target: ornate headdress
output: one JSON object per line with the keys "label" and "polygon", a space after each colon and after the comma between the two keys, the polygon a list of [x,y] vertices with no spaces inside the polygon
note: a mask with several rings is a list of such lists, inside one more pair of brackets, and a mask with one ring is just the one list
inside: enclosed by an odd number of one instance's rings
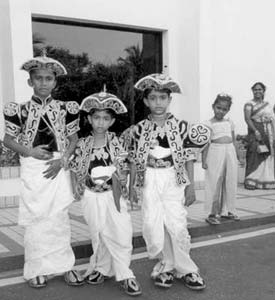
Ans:
{"label": "ornate headdress", "polygon": [[127,109],[121,100],[116,96],[112,94],[105,92],[99,92],[101,93],[97,93],[87,96],[89,97],[84,98],[81,104],[80,109],[89,113],[91,109],[98,109],[100,110],[109,109],[113,110],[116,114],[120,114],[128,112],[127,111]]}
{"label": "ornate headdress", "polygon": [[65,68],[61,63],[56,60],[46,56],[46,52],[44,48],[41,55],[43,56],[38,56],[31,59],[30,59],[23,64],[20,69],[29,72],[32,70],[39,69],[46,69],[51,71],[56,74],[56,76],[64,75],[68,74]]}
{"label": "ornate headdress", "polygon": [[143,91],[146,89],[151,88],[159,90],[166,89],[170,90],[173,93],[181,93],[181,90],[179,84],[175,82],[172,78],[167,75],[163,74],[155,73],[156,74],[151,74],[146,76],[142,78],[135,84],[135,88],[139,90]]}

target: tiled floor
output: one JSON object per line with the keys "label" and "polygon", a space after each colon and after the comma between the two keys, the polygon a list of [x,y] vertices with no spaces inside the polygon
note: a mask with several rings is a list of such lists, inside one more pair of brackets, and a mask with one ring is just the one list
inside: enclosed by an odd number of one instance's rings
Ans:
{"label": "tiled floor", "polygon": [[[18,207],[11,207],[7,208],[0,208],[0,257],[23,253],[23,228],[17,225],[17,219]],[[236,202],[237,212],[241,218],[267,214],[275,213],[275,190],[264,190],[248,191],[239,186],[238,195]],[[82,216],[82,213],[79,201],[72,204],[70,211],[72,231],[72,242],[80,242],[89,240],[89,234],[87,226]],[[190,228],[196,224],[204,224],[205,215],[203,207],[204,191],[202,190],[196,190],[197,200],[193,205],[188,208],[188,224]],[[139,206],[134,206],[134,210],[130,210],[135,235],[141,231],[141,212]]]}

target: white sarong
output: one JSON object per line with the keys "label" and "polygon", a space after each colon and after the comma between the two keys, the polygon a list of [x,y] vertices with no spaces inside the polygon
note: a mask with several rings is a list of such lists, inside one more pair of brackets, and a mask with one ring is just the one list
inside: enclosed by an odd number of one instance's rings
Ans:
{"label": "white sarong", "polygon": [[176,182],[176,177],[175,170],[172,166],[171,168],[147,168],[146,172],[144,189],[143,194],[142,212],[143,224],[143,234],[146,244],[149,258],[158,258],[160,260],[154,268],[152,275],[154,277],[161,273],[176,270],[177,276],[181,276],[191,272],[197,272],[198,268],[189,255],[190,249],[190,236],[187,229],[187,212],[184,206],[185,197],[184,194],[185,186],[179,186]]}
{"label": "white sarong", "polygon": [[112,191],[108,191],[100,193],[96,193],[86,189],[82,200],[81,201],[85,219],[88,224],[90,232],[93,250],[93,254],[90,258],[90,263],[85,275],[88,275],[94,270],[99,272],[108,277],[115,276],[117,281],[135,277],[131,269],[129,268],[131,259],[132,247],[132,225],[130,216],[127,210],[126,200],[121,197],[120,204],[120,212],[116,209]]}
{"label": "white sarong", "polygon": [[[47,275],[61,273],[71,270],[74,264],[75,260],[74,254],[71,247],[71,232],[68,212],[68,208],[73,200],[72,192],[70,182],[70,173],[62,168],[55,179],[47,179],[43,176],[43,172],[48,168],[45,161],[35,159],[31,157],[26,158],[21,158],[21,179],[23,184],[20,201],[19,210],[19,224],[25,227],[24,245],[25,249],[24,279],[28,280],[40,275]],[[58,154],[54,156],[57,158]]]}

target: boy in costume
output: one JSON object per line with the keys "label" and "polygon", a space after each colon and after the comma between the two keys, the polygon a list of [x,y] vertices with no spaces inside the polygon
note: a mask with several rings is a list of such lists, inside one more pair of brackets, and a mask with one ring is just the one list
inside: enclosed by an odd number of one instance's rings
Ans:
{"label": "boy in costume", "polygon": [[46,286],[49,275],[64,273],[65,281],[70,285],[80,285],[85,282],[78,273],[72,270],[75,262],[75,257],[71,247],[71,235],[68,208],[73,200],[69,171],[67,171],[67,164],[77,142],[77,131],[79,130],[78,119],[79,106],[75,101],[63,102],[52,98],[51,94],[56,85],[56,77],[67,74],[66,70],[60,62],[48,57],[44,56],[35,57],[24,63],[21,68],[29,73],[28,85],[33,88],[34,94],[30,100],[21,104],[13,102],[8,103],[4,108],[5,128],[4,145],[20,154],[22,188],[19,209],[19,224],[25,227],[24,243],[25,251],[24,276],[31,287],[39,288]]}
{"label": "boy in costume", "polygon": [[105,92],[101,92],[87,97],[82,101],[81,110],[86,113],[86,117],[90,126],[87,135],[80,139],[77,144],[74,157],[70,164],[71,170],[74,172],[76,185],[75,194],[76,198],[81,200],[83,210],[85,219],[89,227],[93,249],[93,253],[90,259],[90,263],[85,275],[86,282],[92,285],[102,284],[106,277],[115,276],[116,281],[120,281],[124,290],[128,295],[135,296],[141,294],[141,288],[132,271],[129,267],[130,265],[132,249],[132,225],[126,202],[127,194],[126,190],[127,164],[124,159],[128,157],[115,134],[108,131],[109,127],[115,122],[115,115],[128,112],[123,103],[114,95]]}
{"label": "boy in costume", "polygon": [[191,289],[200,290],[205,288],[205,283],[199,274],[198,268],[189,255],[190,247],[190,238],[187,228],[187,212],[184,206],[192,204],[195,200],[193,169],[193,162],[199,149],[206,145],[209,139],[210,133],[206,126],[200,124],[191,126],[185,121],[180,121],[167,111],[171,100],[171,93],[181,93],[179,85],[168,76],[161,74],[152,74],[140,79],[134,87],[142,91],[145,105],[150,109],[150,115],[144,120],[126,130],[121,137],[124,145],[132,154],[135,177],[132,183],[132,196],[134,191],[142,195],[143,236],[146,243],[149,258],[158,258],[159,262],[155,266],[151,275],[157,286],[168,288],[172,286],[174,277],[178,278]]}

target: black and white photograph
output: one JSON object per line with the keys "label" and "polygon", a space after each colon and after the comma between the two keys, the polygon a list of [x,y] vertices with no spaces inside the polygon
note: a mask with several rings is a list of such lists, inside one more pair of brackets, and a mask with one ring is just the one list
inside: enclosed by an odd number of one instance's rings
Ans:
{"label": "black and white photograph", "polygon": [[124,300],[134,298],[142,300],[275,300],[275,35],[274,0],[0,0],[0,300]]}

